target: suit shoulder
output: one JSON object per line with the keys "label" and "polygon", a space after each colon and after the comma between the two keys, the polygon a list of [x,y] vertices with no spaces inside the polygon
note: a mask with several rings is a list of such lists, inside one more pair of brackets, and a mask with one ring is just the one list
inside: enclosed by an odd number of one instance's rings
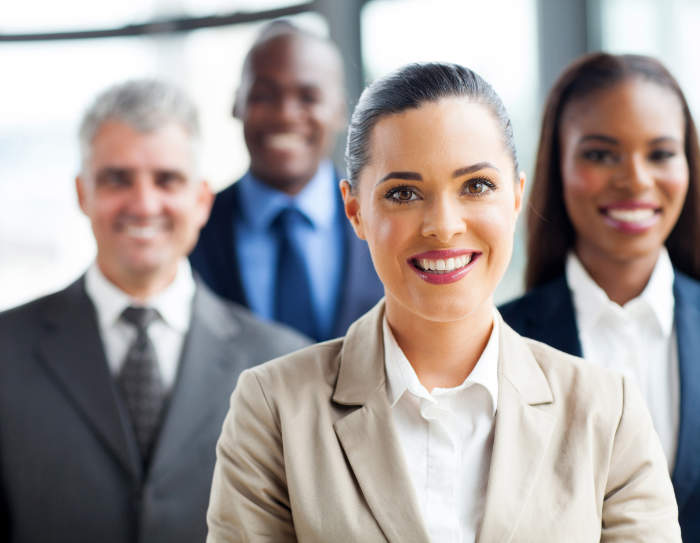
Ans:
{"label": "suit shoulder", "polygon": [[288,352],[302,348],[310,344],[312,340],[290,328],[284,325],[272,322],[263,321],[248,309],[234,302],[226,300],[220,300],[226,306],[230,314],[237,322],[240,327],[242,332],[247,339],[255,339],[261,342],[261,347],[266,341],[268,344],[268,348],[278,349],[279,351],[269,357],[271,358],[277,357]]}
{"label": "suit shoulder", "polygon": [[270,395],[279,397],[291,394],[301,399],[307,393],[314,397],[324,396],[330,398],[333,392],[338,375],[340,356],[344,339],[337,338],[325,342],[314,344],[275,359],[245,371],[246,376],[242,375],[240,380],[255,378]]}
{"label": "suit shoulder", "polygon": [[61,290],[30,301],[15,307],[10,308],[0,312],[0,333],[5,332],[14,328],[22,329],[34,322],[44,313],[47,308],[62,304],[67,290]]}
{"label": "suit shoulder", "polygon": [[537,308],[542,305],[542,301],[553,296],[560,296],[568,292],[568,288],[565,277],[561,276],[547,283],[534,287],[522,295],[499,306],[499,310],[503,315],[507,314],[514,314],[521,311],[532,308]]}
{"label": "suit shoulder", "polygon": [[566,398],[570,401],[574,401],[579,405],[615,407],[619,408],[622,401],[623,378],[621,374],[589,362],[582,358],[565,353],[546,344],[529,338],[522,338],[548,380],[552,392],[555,397]]}
{"label": "suit shoulder", "polygon": [[216,194],[212,206],[211,215],[217,217],[222,213],[229,213],[236,200],[238,189],[237,185],[239,181],[235,181],[230,185],[226,187]]}
{"label": "suit shoulder", "polygon": [[686,298],[691,298],[695,304],[700,306],[700,281],[674,268],[674,290],[679,294]]}

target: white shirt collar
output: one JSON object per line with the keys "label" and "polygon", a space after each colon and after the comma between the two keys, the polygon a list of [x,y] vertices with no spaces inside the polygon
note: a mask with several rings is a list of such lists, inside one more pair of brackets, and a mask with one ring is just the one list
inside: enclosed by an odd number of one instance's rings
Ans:
{"label": "white shirt collar", "polygon": [[473,370],[463,383],[456,387],[450,388],[434,388],[431,394],[420,382],[412,366],[398,344],[388,324],[386,317],[383,318],[383,330],[385,365],[389,403],[394,407],[406,391],[419,398],[436,401],[434,395],[446,395],[458,393],[465,390],[473,384],[479,384],[487,390],[491,399],[492,415],[496,412],[498,400],[498,364],[499,348],[498,344],[499,330],[498,318],[494,318],[492,331],[486,346]]}
{"label": "white shirt collar", "polygon": [[179,262],[176,277],[168,287],[145,302],[134,300],[105,277],[95,262],[87,270],[85,280],[85,286],[87,293],[95,305],[101,329],[108,329],[116,324],[125,308],[131,305],[142,306],[146,305],[157,310],[164,322],[176,331],[184,334],[188,329],[190,322],[195,285],[189,261],[185,257]]}
{"label": "white shirt collar", "polygon": [[577,313],[577,317],[584,327],[593,327],[606,311],[621,312],[632,314],[644,311],[652,314],[664,338],[670,336],[673,327],[674,309],[673,283],[674,279],[673,267],[667,249],[663,246],[649,280],[641,294],[628,302],[622,307],[610,300],[605,292],[591,277],[573,251],[568,253],[566,265],[566,276],[567,282],[573,294]]}

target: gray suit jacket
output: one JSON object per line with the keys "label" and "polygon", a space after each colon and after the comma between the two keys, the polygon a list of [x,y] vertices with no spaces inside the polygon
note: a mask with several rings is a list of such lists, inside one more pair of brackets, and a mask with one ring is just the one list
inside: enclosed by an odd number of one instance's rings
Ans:
{"label": "gray suit jacket", "polygon": [[189,543],[203,541],[206,533],[205,516],[215,458],[215,445],[228,405],[229,396],[242,370],[306,344],[305,340],[287,329],[256,321],[248,311],[218,298],[201,284],[197,284],[190,329],[185,341],[180,365],[149,471],[144,474],[127,412],[108,369],[93,305],[86,293],[82,278],[64,290],[0,314],[0,540],[25,543],[76,542],[126,543],[145,542]]}

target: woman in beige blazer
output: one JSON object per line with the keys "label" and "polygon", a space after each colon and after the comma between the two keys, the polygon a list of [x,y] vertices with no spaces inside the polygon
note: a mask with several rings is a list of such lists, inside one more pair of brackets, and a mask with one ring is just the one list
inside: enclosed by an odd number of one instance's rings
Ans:
{"label": "woman in beige blazer", "polygon": [[621,377],[519,336],[502,321],[493,304],[493,293],[510,259],[516,218],[521,206],[524,176],[518,172],[511,125],[501,101],[490,86],[474,72],[453,64],[414,64],[374,82],[362,95],[351,120],[346,156],[349,178],[341,183],[346,213],[360,238],[367,240],[377,272],[385,287],[385,299],[350,327],[346,337],[322,343],[242,373],[220,437],[208,516],[210,542],[509,542],[680,541],[675,501],[660,445],[638,391]]}

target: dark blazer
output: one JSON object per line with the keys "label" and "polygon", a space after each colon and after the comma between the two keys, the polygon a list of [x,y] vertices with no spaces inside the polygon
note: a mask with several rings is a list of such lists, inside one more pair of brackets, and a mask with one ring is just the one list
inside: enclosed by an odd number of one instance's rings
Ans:
{"label": "dark blazer", "polygon": [[[678,344],[680,387],[680,421],[677,451],[672,478],[679,509],[679,517],[684,541],[700,541],[700,402],[700,294],[700,283],[674,269],[675,322]],[[499,308],[504,320],[520,334],[547,343],[556,348],[577,356],[582,354],[571,293],[564,275],[529,292],[522,297]]]}
{"label": "dark blazer", "polygon": [[215,446],[228,405],[228,399],[242,370],[306,344],[301,337],[285,328],[260,323],[248,311],[221,300],[201,284],[197,285],[190,328],[184,343],[182,358],[149,471],[144,473],[126,409],[111,376],[103,349],[94,306],[86,294],[83,277],[64,290],[0,314],[0,540],[17,543],[136,543],[190,543],[206,539],[206,513],[215,458]]}
{"label": "dark blazer", "polygon": [[[208,223],[201,231],[199,242],[190,256],[192,266],[212,289],[221,296],[245,306],[249,307],[244,290],[238,265],[234,228],[234,217],[240,213],[239,190],[237,183],[234,184],[217,194]],[[351,323],[373,307],[383,295],[383,287],[375,272],[366,243],[357,238],[349,222],[344,220],[345,241],[342,286],[330,337],[343,336]],[[343,210],[340,192],[336,190],[338,197],[336,202],[339,210]]]}

